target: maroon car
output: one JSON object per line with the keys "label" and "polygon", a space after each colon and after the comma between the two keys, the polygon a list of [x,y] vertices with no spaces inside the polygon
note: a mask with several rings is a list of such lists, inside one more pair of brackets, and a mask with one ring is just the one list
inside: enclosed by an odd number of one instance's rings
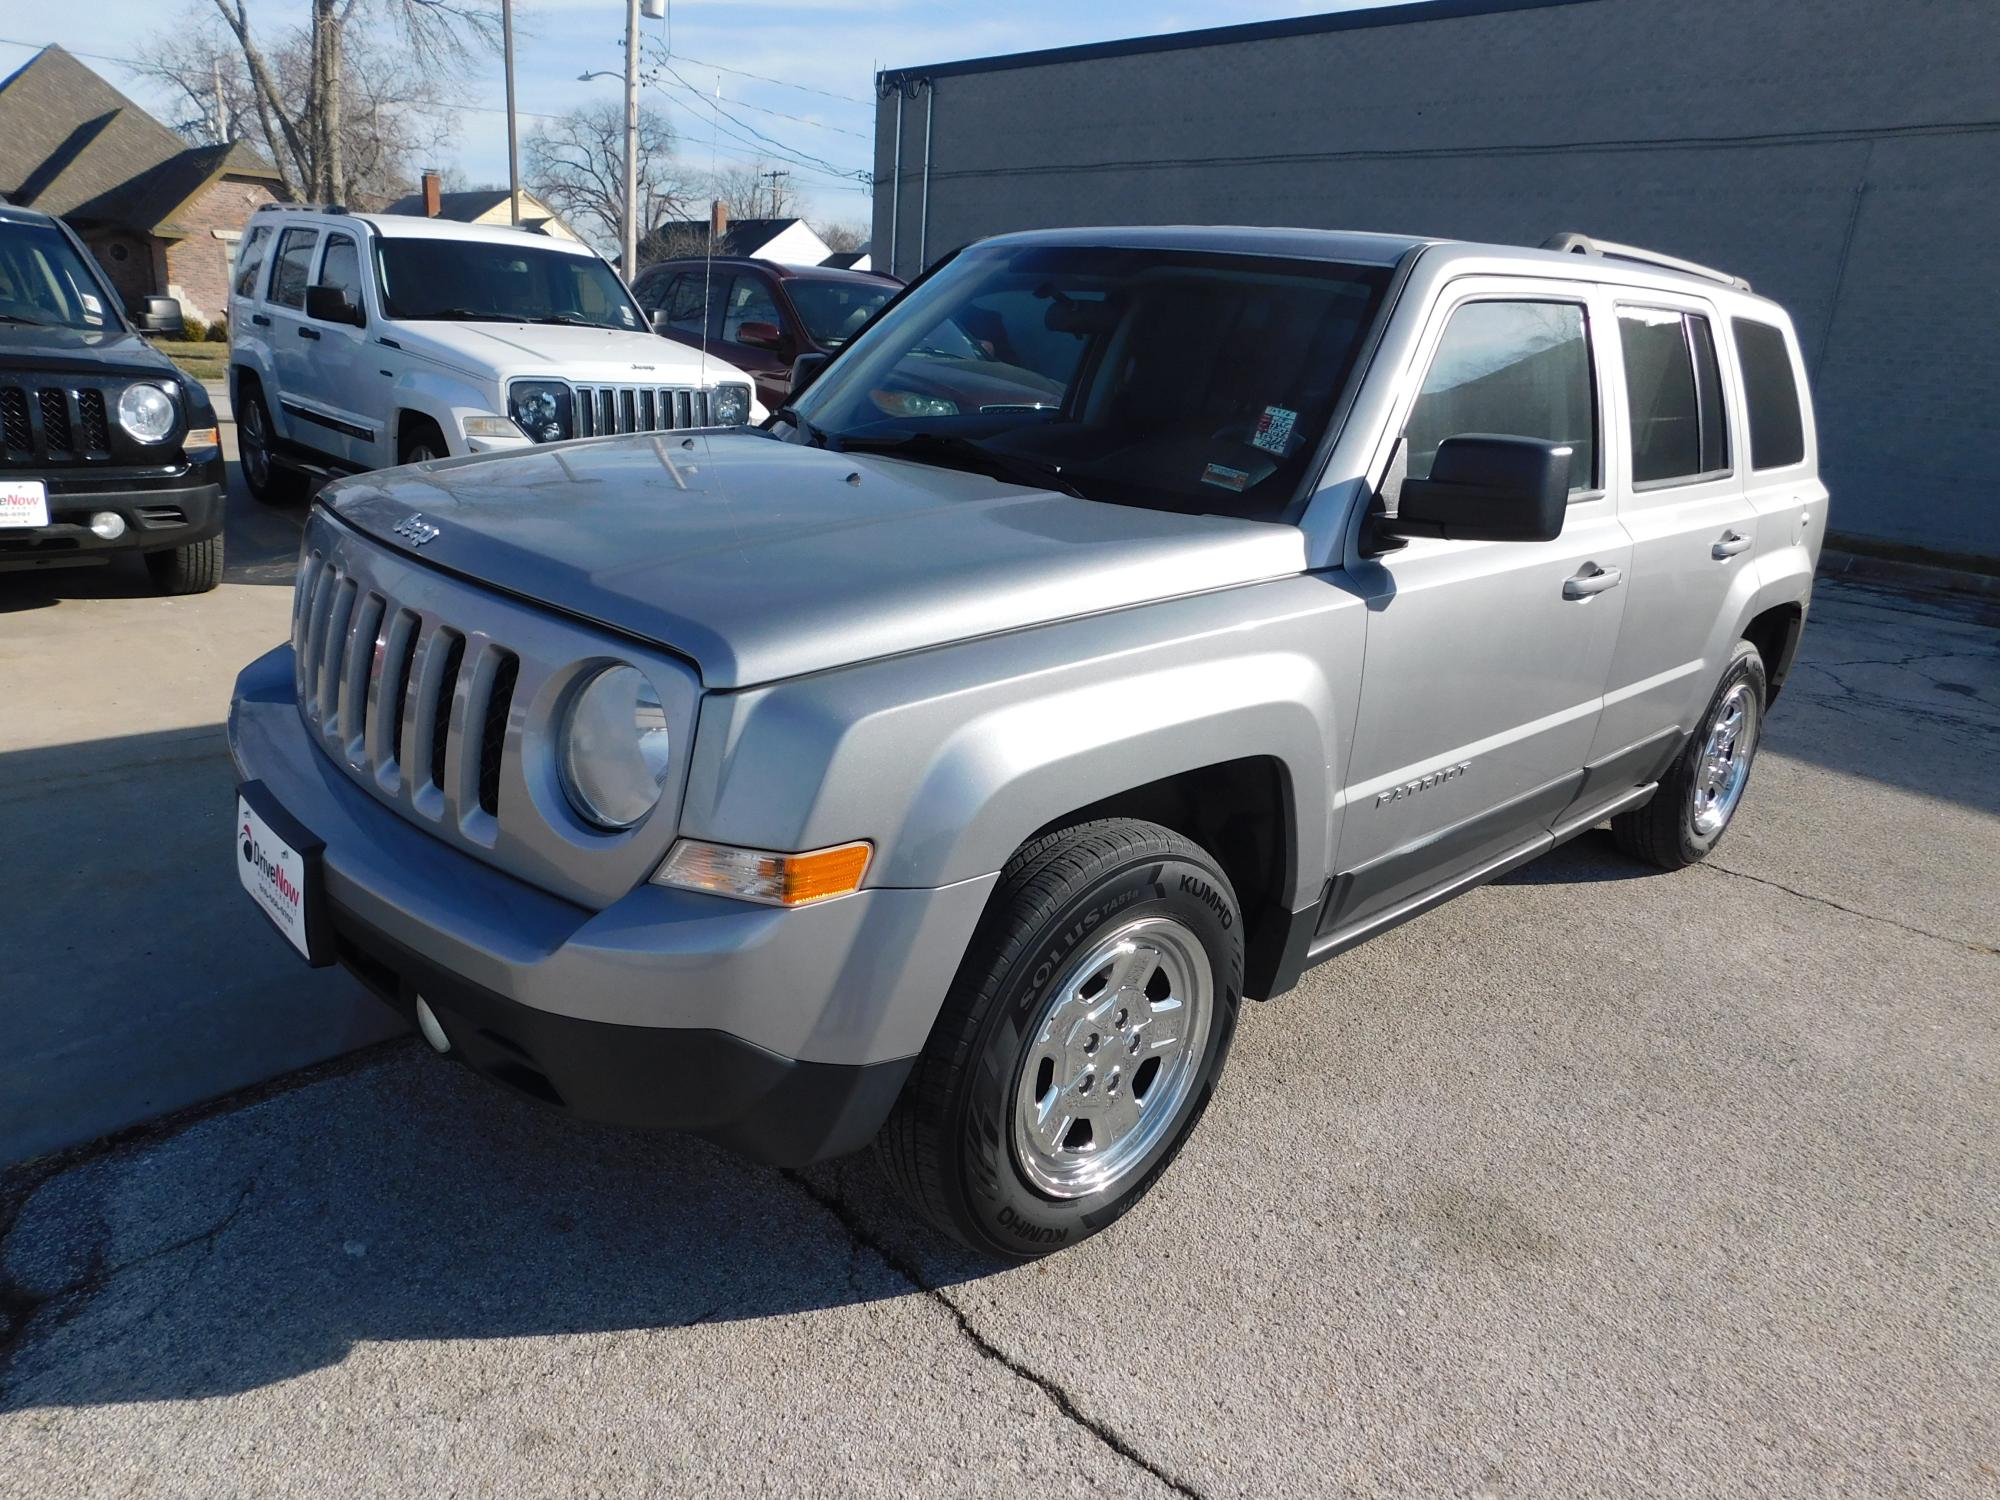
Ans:
{"label": "maroon car", "polygon": [[661,262],[643,269],[632,290],[659,333],[691,346],[700,347],[753,376],[763,405],[775,411],[789,399],[792,365],[801,353],[836,353],[902,284],[893,277],[862,272],[789,266],[762,259],[720,256],[708,261],[698,257]]}

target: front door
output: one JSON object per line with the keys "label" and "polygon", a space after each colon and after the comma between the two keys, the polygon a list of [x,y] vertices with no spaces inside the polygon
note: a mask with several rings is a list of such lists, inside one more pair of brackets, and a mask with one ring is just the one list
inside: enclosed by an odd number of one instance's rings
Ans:
{"label": "front door", "polygon": [[338,230],[327,234],[314,285],[338,288],[363,315],[364,326],[305,317],[299,331],[313,370],[311,387],[300,392],[301,400],[310,400],[321,447],[360,469],[393,464],[398,456],[390,449],[389,394],[393,381],[370,351],[372,336],[365,323],[372,316],[363,284],[359,243],[353,235]]}
{"label": "front door", "polygon": [[277,391],[266,393],[271,417],[279,435],[322,456],[341,457],[330,430],[318,420],[319,406],[313,394],[316,382],[316,338],[304,316],[305,294],[310,282],[320,236],[317,228],[298,225],[286,227],[278,238],[266,301],[259,315],[266,320],[262,330],[269,343],[271,362],[277,376]]}
{"label": "front door", "polygon": [[1577,283],[1467,277],[1447,289],[1418,348],[1416,380],[1382,491],[1390,507],[1405,475],[1425,476],[1442,440],[1463,433],[1507,434],[1562,441],[1573,447],[1571,500],[1561,536],[1543,543],[1412,540],[1354,571],[1369,608],[1361,692],[1356,708],[1336,885],[1321,922],[1321,935],[1358,935],[1444,886],[1546,843],[1552,823],[1573,798],[1600,717],[1605,680],[1618,634],[1632,552],[1607,485],[1600,359],[1605,305],[1594,290]]}

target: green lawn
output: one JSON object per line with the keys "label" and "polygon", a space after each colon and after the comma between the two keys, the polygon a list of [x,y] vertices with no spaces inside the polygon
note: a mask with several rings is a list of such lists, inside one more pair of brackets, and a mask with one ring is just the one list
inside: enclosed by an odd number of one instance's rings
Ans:
{"label": "green lawn", "polygon": [[148,341],[193,377],[203,380],[220,380],[226,377],[229,346],[225,343],[194,342],[179,340],[156,339]]}

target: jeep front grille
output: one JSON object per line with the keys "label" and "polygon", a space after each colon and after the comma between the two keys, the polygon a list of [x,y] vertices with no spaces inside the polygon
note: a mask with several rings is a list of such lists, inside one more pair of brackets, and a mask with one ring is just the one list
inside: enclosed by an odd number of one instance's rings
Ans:
{"label": "jeep front grille", "polygon": [[623,386],[575,386],[576,437],[585,437],[623,433],[686,429],[710,425],[709,391],[699,389]]}
{"label": "jeep front grille", "polygon": [[105,386],[78,379],[60,379],[55,383],[0,384],[0,464],[51,464],[104,462],[114,455]]}
{"label": "jeep front grille", "polygon": [[[356,533],[321,508],[310,516],[295,589],[292,628],[297,709],[306,731],[352,784],[460,850],[587,908],[607,905],[646,881],[672,841],[699,681],[685,661],[439,572],[394,545]],[[551,743],[569,686],[609,660],[640,666],[660,692],[675,732],[670,789],[655,814],[630,833],[608,836],[575,816],[559,786]]]}

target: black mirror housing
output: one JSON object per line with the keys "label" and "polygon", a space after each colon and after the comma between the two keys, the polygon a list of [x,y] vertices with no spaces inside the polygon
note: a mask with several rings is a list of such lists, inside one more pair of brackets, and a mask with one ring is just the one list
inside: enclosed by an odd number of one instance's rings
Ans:
{"label": "black mirror housing", "polygon": [[1504,541],[1548,541],[1560,535],[1568,506],[1572,446],[1554,441],[1507,435],[1469,434],[1450,437],[1440,445],[1427,478],[1404,481],[1396,515],[1380,517],[1376,530],[1387,536]]}
{"label": "black mirror housing", "polygon": [[363,312],[350,301],[344,290],[333,286],[315,285],[306,290],[305,312],[307,316],[319,321],[348,324],[357,327],[364,326],[365,320]]}
{"label": "black mirror housing", "polygon": [[179,301],[171,296],[150,295],[142,298],[133,320],[142,333],[168,337],[178,337],[185,332],[183,309]]}
{"label": "black mirror housing", "polygon": [[802,393],[830,362],[831,356],[825,353],[815,351],[798,354],[792,366],[789,396],[794,399]]}

